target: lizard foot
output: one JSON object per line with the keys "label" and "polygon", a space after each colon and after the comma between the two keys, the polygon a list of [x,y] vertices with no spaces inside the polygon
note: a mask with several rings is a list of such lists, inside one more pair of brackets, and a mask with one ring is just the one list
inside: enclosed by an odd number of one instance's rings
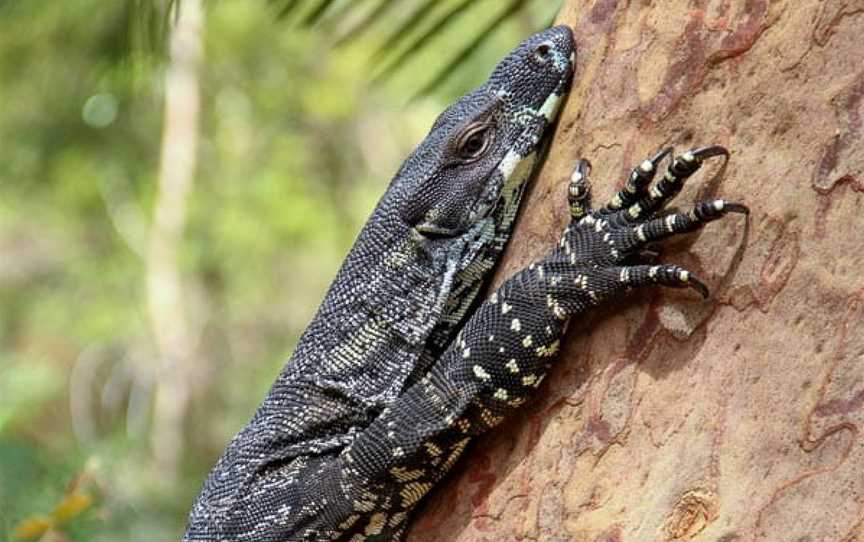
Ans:
{"label": "lizard foot", "polygon": [[[568,196],[571,222],[561,239],[559,246],[547,263],[559,270],[580,290],[587,293],[591,303],[595,304],[608,295],[632,288],[656,284],[671,287],[691,287],[707,298],[708,288],[693,273],[674,265],[645,265],[638,261],[649,244],[677,235],[698,230],[703,226],[730,213],[749,214],[747,206],[720,199],[699,202],[689,211],[658,215],[681,190],[686,179],[699,170],[706,159],[718,156],[729,157],[728,150],[719,146],[709,146],[691,150],[671,160],[663,177],[651,186],[661,161],[672,154],[672,148],[664,149],[634,168],[624,187],[603,208],[593,209],[591,204],[590,163],[583,159],[578,162],[570,178]],[[637,259],[635,266],[626,264]]]}

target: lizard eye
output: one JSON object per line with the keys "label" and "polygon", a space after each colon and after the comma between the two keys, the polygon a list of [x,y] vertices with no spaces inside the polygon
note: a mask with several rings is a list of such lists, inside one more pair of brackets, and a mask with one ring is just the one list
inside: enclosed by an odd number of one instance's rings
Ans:
{"label": "lizard eye", "polygon": [[492,131],[488,125],[483,125],[470,128],[460,137],[456,147],[460,158],[467,161],[471,161],[479,159],[488,149],[492,140]]}

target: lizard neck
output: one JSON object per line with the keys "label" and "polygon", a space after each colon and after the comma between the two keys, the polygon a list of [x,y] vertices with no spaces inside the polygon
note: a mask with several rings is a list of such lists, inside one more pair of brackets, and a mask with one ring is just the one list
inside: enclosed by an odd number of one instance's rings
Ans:
{"label": "lizard neck", "polygon": [[[316,315],[299,342],[291,363],[286,366],[286,373],[309,374],[349,382],[353,379],[363,380],[364,396],[381,397],[385,403],[398,396],[408,378],[424,372],[426,363],[451,342],[498,262],[509,239],[524,190],[537,162],[535,151],[519,162],[501,182],[500,197],[486,218],[477,221],[465,235],[434,248],[392,210],[399,195],[399,176],[395,179],[361,232],[336,277]],[[369,371],[370,359],[391,361],[376,364],[374,373]]]}
{"label": "lizard neck", "polygon": [[[382,395],[386,400],[396,397],[440,316],[452,287],[454,275],[458,269],[459,250],[430,251],[405,222],[390,212],[391,187],[364,227],[338,273],[317,313],[303,335],[283,376],[314,374],[318,377],[348,382],[357,379],[362,380],[363,395],[368,397]],[[370,359],[381,360],[373,374],[369,370]]]}

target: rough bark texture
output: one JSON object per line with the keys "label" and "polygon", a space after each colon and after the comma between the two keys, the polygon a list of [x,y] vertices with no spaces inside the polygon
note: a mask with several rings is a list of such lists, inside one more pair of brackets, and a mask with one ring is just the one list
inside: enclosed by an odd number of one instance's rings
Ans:
{"label": "rough bark texture", "polygon": [[568,2],[558,20],[574,27],[579,47],[577,77],[548,161],[535,184],[499,278],[508,275],[550,249],[566,221],[565,180],[576,157],[592,159],[595,202],[604,202],[631,168],[663,145],[723,144],[734,152],[727,168],[711,162],[678,197],[678,206],[712,194],[747,203],[753,211],[748,224],[733,216],[662,248],[662,260],[688,267],[709,282],[713,296],[706,302],[687,292],[654,290],[635,294],[573,326],[560,363],[541,388],[539,400],[470,450],[446,485],[433,495],[413,527],[410,540],[558,540],[613,541],[693,540],[864,541],[864,280],[864,223],[861,218],[864,183],[864,142],[861,137],[864,108],[864,0],[699,0],[672,2],[598,0]]}

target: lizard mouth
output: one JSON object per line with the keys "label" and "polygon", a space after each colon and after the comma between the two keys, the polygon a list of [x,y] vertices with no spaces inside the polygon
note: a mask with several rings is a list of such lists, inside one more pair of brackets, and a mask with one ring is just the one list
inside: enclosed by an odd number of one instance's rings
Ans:
{"label": "lizard mouth", "polygon": [[487,200],[481,196],[475,205],[479,219],[495,213],[497,209],[502,209],[502,215],[498,229],[510,229],[518,206],[525,188],[537,169],[548,149],[555,123],[568,91],[572,74],[572,60],[571,67],[561,78],[558,85],[546,98],[537,110],[528,110],[523,116],[525,120],[524,126],[513,147],[504,156],[498,164],[496,170],[500,176],[500,184],[489,195],[495,195]]}
{"label": "lizard mouth", "polygon": [[[552,133],[560,111],[571,86],[575,65],[575,50],[571,45],[567,51],[556,50],[554,60],[560,75],[555,85],[539,106],[527,107],[517,113],[523,127],[513,146],[504,156],[498,165],[497,170],[502,176],[502,183],[495,200],[502,201],[505,207],[518,206],[524,188],[539,163],[538,156],[543,156],[548,148]],[[549,32],[557,32],[557,40],[566,32],[567,38],[572,45],[572,35],[567,27],[555,27]],[[491,207],[487,209],[487,214],[499,206],[492,200]],[[515,214],[515,208],[510,211],[505,211],[505,215]],[[482,207],[482,201],[477,203]]]}

